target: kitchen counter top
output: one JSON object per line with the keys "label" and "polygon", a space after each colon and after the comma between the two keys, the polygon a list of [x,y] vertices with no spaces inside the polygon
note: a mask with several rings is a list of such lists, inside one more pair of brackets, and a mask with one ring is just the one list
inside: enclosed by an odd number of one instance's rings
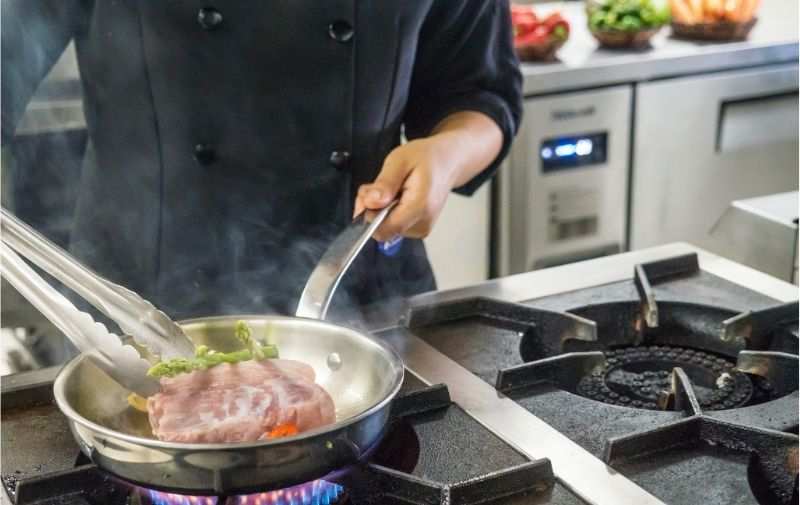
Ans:
{"label": "kitchen counter top", "polygon": [[748,212],[759,215],[761,218],[773,221],[788,227],[796,227],[798,218],[798,191],[792,191],[774,195],[770,195],[734,201],[731,205]]}
{"label": "kitchen counter top", "polygon": [[611,50],[600,48],[586,26],[586,19],[583,2],[555,2],[536,5],[537,12],[561,11],[572,27],[570,38],[558,53],[559,63],[522,63],[525,95],[534,95],[603,86],[627,82],[638,82],[677,76],[784,62],[798,62],[798,2],[794,0],[768,0],[762,3],[758,20],[746,42],[716,43],[689,41],[672,38],[670,28],[666,27],[654,37],[651,49],[639,51]]}

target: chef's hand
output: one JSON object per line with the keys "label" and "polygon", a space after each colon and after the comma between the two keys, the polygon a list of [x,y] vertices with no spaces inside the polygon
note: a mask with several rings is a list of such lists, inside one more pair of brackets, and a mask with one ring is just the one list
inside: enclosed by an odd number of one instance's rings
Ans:
{"label": "chef's hand", "polygon": [[479,112],[463,111],[448,116],[435,128],[430,136],[411,141],[394,149],[387,157],[375,182],[360,186],[355,202],[354,217],[365,211],[370,215],[386,206],[399,195],[399,202],[375,233],[374,238],[380,241],[387,241],[399,236],[414,238],[423,238],[429,235],[452,189],[464,185],[488,166],[499,155],[503,139],[501,130],[491,118]]}

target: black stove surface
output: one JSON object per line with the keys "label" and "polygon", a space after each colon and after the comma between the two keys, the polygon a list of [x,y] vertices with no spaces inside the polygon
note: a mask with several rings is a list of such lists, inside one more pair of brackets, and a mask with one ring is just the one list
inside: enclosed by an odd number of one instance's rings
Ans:
{"label": "black stove surface", "polygon": [[[407,321],[411,331],[660,499],[669,504],[764,504],[797,503],[798,402],[797,381],[797,305],[780,308],[775,300],[691,267],[691,258],[681,258],[677,269],[675,263],[644,265],[652,280],[620,282],[513,304],[483,299],[464,300],[414,308]],[[739,319],[749,323],[751,332],[745,342],[726,341],[720,337],[727,321],[745,310],[754,313]],[[771,373],[768,377],[737,370],[756,359]],[[655,300],[660,323],[652,328],[646,321],[647,300]],[[594,339],[586,319],[597,323]],[[688,259],[690,270],[681,271]]]}
{"label": "black stove surface", "polygon": [[[547,504],[579,505],[584,504],[555,480],[548,460],[531,461],[484,428],[451,401],[446,386],[428,387],[411,374],[407,374],[402,390],[392,407],[393,422],[382,445],[366,463],[358,466],[331,485],[340,487],[323,497],[270,493],[233,497],[187,497],[138,488],[105,473],[80,454],[63,416],[47,395],[52,385],[46,384],[5,393],[2,420],[2,478],[5,489],[16,505],[247,505],[257,503],[261,505],[349,504],[473,504],[518,505]],[[36,399],[31,405],[23,398]]]}

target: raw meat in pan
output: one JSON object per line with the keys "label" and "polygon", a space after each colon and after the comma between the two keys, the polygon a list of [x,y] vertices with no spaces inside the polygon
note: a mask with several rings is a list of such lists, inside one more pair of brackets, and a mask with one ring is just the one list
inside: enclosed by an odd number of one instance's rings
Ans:
{"label": "raw meat in pan", "polygon": [[152,431],[159,440],[186,443],[217,443],[250,442],[266,438],[266,434],[277,427],[290,426],[301,432],[335,422],[334,404],[329,394],[314,382],[315,376],[313,368],[299,361],[279,359],[265,359],[260,361],[245,361],[234,364],[223,364],[202,370],[161,379],[161,392],[147,399],[147,408]]}

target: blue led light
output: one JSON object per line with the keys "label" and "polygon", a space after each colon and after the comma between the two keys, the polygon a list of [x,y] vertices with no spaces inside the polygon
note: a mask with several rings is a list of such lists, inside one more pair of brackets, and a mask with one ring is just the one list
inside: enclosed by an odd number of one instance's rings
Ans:
{"label": "blue led light", "polygon": [[560,158],[564,157],[573,156],[576,151],[576,144],[563,144],[556,146],[555,150],[556,156]]}
{"label": "blue led light", "polygon": [[595,133],[586,133],[543,139],[539,147],[539,162],[542,173],[548,173],[580,167],[586,167],[603,164],[607,161],[607,146],[608,136],[607,132],[599,132]]}

